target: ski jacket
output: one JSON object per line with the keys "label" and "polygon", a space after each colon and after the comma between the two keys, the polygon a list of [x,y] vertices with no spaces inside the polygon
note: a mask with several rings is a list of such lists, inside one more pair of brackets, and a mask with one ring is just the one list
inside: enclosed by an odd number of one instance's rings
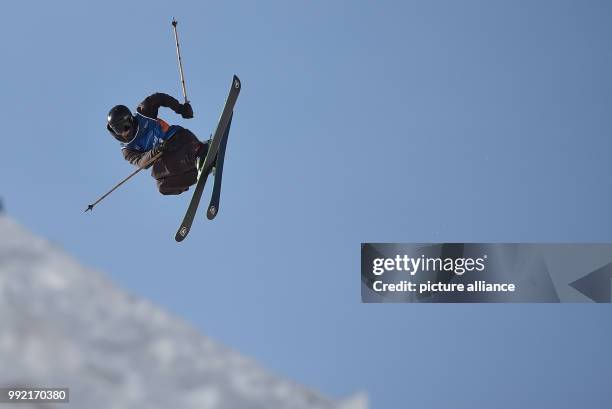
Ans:
{"label": "ski jacket", "polygon": [[141,167],[157,154],[157,146],[163,141],[167,141],[164,153],[158,160],[146,167],[152,167],[151,174],[155,179],[160,180],[169,176],[178,175],[195,170],[196,154],[201,144],[197,137],[187,129],[176,125],[169,125],[158,117],[158,108],[163,107],[168,107],[178,114],[182,114],[184,108],[175,98],[163,93],[156,93],[144,99],[137,108],[135,118],[138,127],[132,140],[122,145],[122,152],[125,159],[135,166]]}
{"label": "ski jacket", "polygon": [[154,156],[156,153],[153,149],[163,141],[168,140],[174,136],[183,127],[176,125],[168,125],[165,121],[158,117],[158,109],[161,107],[168,107],[178,114],[183,113],[183,105],[178,102],[175,98],[163,93],[155,93],[144,99],[137,108],[137,112],[134,117],[137,124],[137,128],[134,137],[129,142],[121,144],[124,158],[133,164],[140,167]]}

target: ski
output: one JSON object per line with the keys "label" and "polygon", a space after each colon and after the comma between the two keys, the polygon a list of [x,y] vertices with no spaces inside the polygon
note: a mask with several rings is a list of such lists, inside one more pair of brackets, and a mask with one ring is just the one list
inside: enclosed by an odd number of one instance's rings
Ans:
{"label": "ski", "polygon": [[220,194],[222,178],[224,159],[227,142],[231,125],[232,117],[230,119],[217,154],[215,165],[214,181],[213,190],[207,213],[207,218],[210,220],[214,219],[218,213],[219,209]]}
{"label": "ski", "polygon": [[192,224],[210,171],[214,163],[218,151],[233,113],[233,109],[241,89],[241,83],[238,77],[234,74],[231,87],[222,112],[215,132],[209,146],[207,154],[198,176],[198,180],[189,205],[182,222],[175,236],[175,240],[179,242],[183,241],[189,233]]}

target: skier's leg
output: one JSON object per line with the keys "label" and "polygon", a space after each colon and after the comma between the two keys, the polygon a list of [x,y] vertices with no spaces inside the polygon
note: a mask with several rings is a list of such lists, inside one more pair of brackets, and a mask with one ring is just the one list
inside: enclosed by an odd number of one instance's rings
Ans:
{"label": "skier's leg", "polygon": [[158,180],[158,188],[159,192],[163,195],[177,195],[182,193],[188,190],[188,188],[180,188],[167,186],[167,184],[162,180]]}
{"label": "skier's leg", "polygon": [[188,190],[189,186],[193,185],[197,180],[197,171],[194,167],[192,169],[184,173],[176,175],[171,175],[161,179],[157,179],[157,186],[160,193],[164,195],[176,195],[184,192]]}

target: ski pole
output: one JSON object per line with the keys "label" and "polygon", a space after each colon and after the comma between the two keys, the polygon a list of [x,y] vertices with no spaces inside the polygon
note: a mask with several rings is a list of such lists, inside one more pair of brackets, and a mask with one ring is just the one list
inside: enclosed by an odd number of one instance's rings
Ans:
{"label": "ski pole", "polygon": [[148,161],[128,176],[122,180],[117,184],[110,190],[98,199],[93,203],[88,206],[85,212],[93,210],[94,206],[101,202],[103,200],[124,183],[156,160],[161,156],[163,152],[160,152],[154,156]]}
{"label": "ski pole", "polygon": [[176,26],[178,22],[173,18],[172,24],[174,33],[176,48],[179,67],[180,77],[185,103],[189,102],[187,97],[186,88],[183,71],[182,61],[181,57],[180,50],[178,35]]}

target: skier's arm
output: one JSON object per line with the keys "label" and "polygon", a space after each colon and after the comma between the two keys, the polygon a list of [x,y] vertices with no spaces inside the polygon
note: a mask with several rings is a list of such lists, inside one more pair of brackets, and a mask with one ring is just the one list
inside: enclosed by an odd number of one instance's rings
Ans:
{"label": "skier's arm", "polygon": [[[122,152],[125,159],[132,164],[140,168],[148,162],[161,151],[159,148],[154,148],[148,151],[144,152],[140,152],[126,148],[123,148]],[[154,163],[150,162],[146,167],[147,169]]]}
{"label": "skier's arm", "polygon": [[137,111],[143,115],[152,118],[157,118],[159,107],[167,107],[171,109],[176,113],[181,115],[184,117],[193,117],[193,113],[189,103],[183,104],[179,103],[176,99],[169,95],[164,93],[155,93],[144,99],[137,108]]}

